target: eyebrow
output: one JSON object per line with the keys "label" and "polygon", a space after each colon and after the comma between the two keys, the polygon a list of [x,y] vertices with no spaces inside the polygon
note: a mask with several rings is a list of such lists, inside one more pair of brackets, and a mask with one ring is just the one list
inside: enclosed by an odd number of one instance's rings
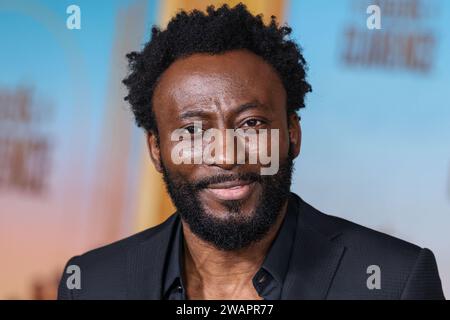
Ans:
{"label": "eyebrow", "polygon": [[239,114],[244,112],[248,110],[255,109],[262,107],[263,107],[263,105],[256,101],[252,101],[254,102],[251,102],[241,105],[238,107],[233,111],[235,114]]}
{"label": "eyebrow", "polygon": [[185,111],[180,114],[180,118],[183,119],[199,117],[206,117],[211,113],[201,109],[197,109],[195,110],[191,110]]}
{"label": "eyebrow", "polygon": [[[182,112],[181,111],[180,118],[183,119],[199,117],[208,117],[212,112],[206,111],[202,109],[197,109],[193,110],[189,110]],[[254,109],[262,107],[266,107],[265,106],[257,101],[253,101],[253,102],[246,103],[239,106],[234,110],[232,112],[235,114],[239,114],[244,112],[248,110]]]}

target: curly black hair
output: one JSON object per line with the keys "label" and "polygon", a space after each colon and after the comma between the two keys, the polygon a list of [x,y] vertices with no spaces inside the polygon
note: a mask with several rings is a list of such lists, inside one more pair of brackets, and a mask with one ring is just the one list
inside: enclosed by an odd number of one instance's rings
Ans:
{"label": "curly black hair", "polygon": [[180,11],[168,24],[165,31],[153,25],[151,39],[140,52],[132,52],[127,55],[130,73],[123,81],[128,90],[128,94],[124,99],[130,103],[138,127],[142,127],[148,132],[158,132],[153,110],[152,101],[153,94],[159,78],[168,67],[177,59],[198,53],[220,54],[231,50],[246,49],[261,57],[276,70],[282,81],[287,94],[287,113],[295,112],[304,107],[305,94],[312,91],[310,84],[306,80],[307,65],[301,51],[297,44],[288,38],[293,30],[287,26],[279,26],[274,15],[269,24],[264,24],[262,15],[252,15],[244,4],[240,3],[231,9],[227,4],[216,9],[213,5],[207,8],[206,13],[196,10],[190,12]]}

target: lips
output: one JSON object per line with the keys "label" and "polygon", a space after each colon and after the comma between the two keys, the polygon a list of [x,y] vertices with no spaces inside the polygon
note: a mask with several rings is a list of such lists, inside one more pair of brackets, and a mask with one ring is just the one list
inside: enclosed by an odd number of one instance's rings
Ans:
{"label": "lips", "polygon": [[216,198],[220,200],[241,200],[249,196],[253,189],[255,184],[256,183],[252,182],[236,180],[235,181],[231,181],[220,183],[214,184],[210,184],[205,190]]}

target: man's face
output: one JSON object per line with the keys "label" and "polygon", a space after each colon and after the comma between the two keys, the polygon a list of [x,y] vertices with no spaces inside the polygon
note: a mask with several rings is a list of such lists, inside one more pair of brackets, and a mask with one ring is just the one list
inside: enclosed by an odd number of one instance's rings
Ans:
{"label": "man's face", "polygon": [[[153,108],[158,128],[159,144],[154,134],[150,133],[148,139],[152,159],[157,169],[162,172],[170,194],[183,219],[197,236],[212,243],[220,249],[233,250],[244,247],[262,238],[274,223],[289,193],[293,159],[298,155],[300,148],[300,129],[297,117],[293,115],[287,116],[286,101],[286,92],[275,70],[260,57],[247,51],[239,50],[218,55],[196,54],[176,61],[163,73],[153,95]],[[224,133],[226,129],[255,129],[278,130],[278,138],[276,142],[267,139],[267,150],[277,150],[281,167],[276,174],[267,176],[260,175],[261,163],[250,163],[238,164],[236,159],[222,159],[213,163],[189,164],[175,164],[172,158],[172,150],[179,141],[172,141],[171,136],[175,130],[184,128],[188,132],[198,132],[198,128],[194,128],[194,122],[201,122],[203,131],[214,128]],[[229,141],[220,141],[225,149]],[[278,148],[273,149],[271,143],[276,143]],[[249,152],[249,148],[245,148],[245,152]]]}

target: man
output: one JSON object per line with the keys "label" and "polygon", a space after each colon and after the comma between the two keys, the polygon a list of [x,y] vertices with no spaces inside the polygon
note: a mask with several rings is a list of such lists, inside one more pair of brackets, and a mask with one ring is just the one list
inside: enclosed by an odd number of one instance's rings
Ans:
{"label": "man", "polygon": [[[138,125],[146,130],[151,158],[157,170],[162,173],[169,193],[178,211],[165,222],[131,237],[73,258],[67,264],[79,266],[81,273],[81,289],[69,289],[67,285],[68,274],[64,274],[59,290],[59,298],[64,299],[443,299],[443,294],[435,260],[431,251],[335,217],[319,212],[290,191],[293,161],[299,155],[301,142],[301,129],[296,111],[304,105],[305,94],[312,90],[306,79],[306,64],[298,46],[287,38],[291,31],[287,26],[279,27],[273,16],[271,24],[265,25],[260,16],[252,16],[242,4],[235,7],[208,8],[206,14],[198,11],[178,13],[163,31],[153,27],[151,39],[142,51],[128,54],[131,72],[124,82],[130,92],[126,98],[130,103]],[[217,133],[213,139],[204,137],[211,132]],[[268,154],[270,148],[270,163],[262,161]],[[256,162],[244,161],[256,154]],[[214,152],[204,152],[214,143]],[[225,138],[231,128],[231,139]],[[189,143],[180,148],[182,142]]]}

